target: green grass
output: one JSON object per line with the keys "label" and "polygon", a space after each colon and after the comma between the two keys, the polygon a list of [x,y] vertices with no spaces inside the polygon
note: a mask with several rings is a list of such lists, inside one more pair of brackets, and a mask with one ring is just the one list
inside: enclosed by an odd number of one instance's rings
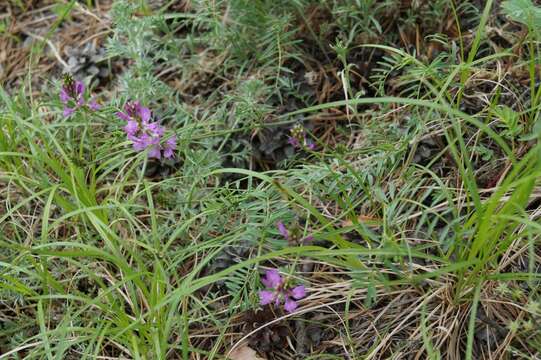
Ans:
{"label": "green grass", "polygon": [[[467,1],[456,8],[440,1],[400,10],[396,2],[386,2],[387,9],[396,9],[397,19],[372,1],[232,1],[196,1],[184,12],[116,2],[111,12],[114,31],[108,41],[109,56],[132,60],[116,82],[100,93],[104,106],[96,113],[81,108],[73,117],[63,118],[57,80],[48,81],[41,97],[28,98],[29,88],[0,90],[0,359],[222,359],[245,343],[268,358],[351,359],[395,358],[401,356],[436,359],[535,358],[541,356],[539,179],[541,175],[537,33],[526,21],[522,26],[530,30],[519,45],[495,49],[489,31],[504,20],[510,36],[514,36],[511,20],[490,0],[480,10]],[[177,137],[176,162],[166,176],[146,176],[155,164],[142,153],[134,153],[122,130],[124,122],[115,116],[127,99],[141,99]],[[307,296],[293,314],[259,305],[260,278],[267,268],[278,268],[291,282],[306,285]],[[438,30],[438,23],[449,22],[462,26],[434,58],[418,52]],[[300,121],[306,125],[308,138],[318,145],[314,151],[291,151],[282,157],[289,128]],[[275,226],[281,220],[301,238],[313,234],[314,241],[304,244],[282,238]],[[424,36],[422,46],[404,43],[417,23]],[[372,64],[367,76],[358,76],[364,61]],[[523,3],[507,1],[502,8],[512,10]],[[520,84],[508,102],[512,81]]]}

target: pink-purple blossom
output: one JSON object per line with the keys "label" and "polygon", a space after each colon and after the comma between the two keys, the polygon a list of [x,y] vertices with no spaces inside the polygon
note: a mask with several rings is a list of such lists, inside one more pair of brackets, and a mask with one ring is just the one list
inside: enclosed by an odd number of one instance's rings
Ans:
{"label": "pink-purple blossom", "polygon": [[93,98],[89,101],[88,106],[91,109],[89,110],[95,111],[99,110],[101,107],[101,105],[97,103],[97,101]]}
{"label": "pink-purple blossom", "polygon": [[282,302],[284,305],[284,310],[290,313],[294,311],[298,306],[297,300],[303,299],[306,295],[306,289],[302,284],[294,287],[290,287],[287,282],[279,273],[277,269],[271,269],[266,271],[265,277],[260,280],[267,289],[265,290],[259,291],[260,303],[262,305],[274,304],[277,308]]}
{"label": "pink-purple blossom", "polygon": [[176,138],[174,135],[163,141],[166,129],[157,122],[151,122],[152,115],[150,109],[141,105],[139,101],[129,101],[124,105],[124,110],[115,114],[121,119],[127,122],[123,128],[135,151],[141,151],[148,150],[148,157],[157,159],[173,157],[176,146]]}
{"label": "pink-purple blossom", "polygon": [[294,147],[292,148],[298,149],[302,149],[304,148],[310,150],[315,150],[315,143],[312,142],[307,138],[305,130],[301,124],[297,124],[290,129],[290,134],[288,137],[288,143]]}
{"label": "pink-purple blossom", "polygon": [[[60,92],[60,99],[64,105],[63,114],[66,118],[70,116],[78,109],[85,106],[85,86],[83,82],[76,80],[74,80],[72,76],[67,73],[64,77],[64,82]],[[95,111],[99,110],[101,107],[96,101],[95,99],[91,99],[87,105],[90,110]]]}
{"label": "pink-purple blossom", "polygon": [[128,121],[136,121],[148,123],[151,117],[151,113],[150,109],[141,105],[139,101],[128,101],[124,106],[124,112],[117,112],[116,115],[123,120]]}
{"label": "pink-purple blossom", "polygon": [[291,136],[288,136],[288,143],[294,147],[295,148],[301,148],[301,144],[299,140],[295,137]]}
{"label": "pink-purple blossom", "polygon": [[174,136],[172,137],[171,137],[167,140],[166,141],[163,147],[163,154],[165,158],[170,158],[173,156],[173,152],[176,148],[176,137]]}
{"label": "pink-purple blossom", "polygon": [[289,232],[283,223],[284,222],[278,221],[277,223],[277,227],[279,232],[285,239],[289,239]]}

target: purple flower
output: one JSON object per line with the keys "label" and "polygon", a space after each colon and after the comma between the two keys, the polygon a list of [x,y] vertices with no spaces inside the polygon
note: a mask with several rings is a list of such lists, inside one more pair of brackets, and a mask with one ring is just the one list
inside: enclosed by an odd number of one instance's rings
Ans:
{"label": "purple flower", "polygon": [[128,121],[137,120],[147,124],[151,117],[151,113],[149,108],[142,106],[139,101],[127,101],[124,107],[124,112],[117,112],[116,115],[123,120]]}
{"label": "purple flower", "polygon": [[[85,94],[85,85],[80,81],[74,80],[72,76],[67,73],[64,77],[64,82],[60,92],[60,99],[64,105],[63,115],[66,117],[70,116],[79,108],[85,106],[84,92]],[[88,108],[93,111],[99,110],[101,106],[94,100],[96,99],[91,99],[88,104]]]}
{"label": "purple flower", "polygon": [[306,134],[305,130],[301,124],[297,124],[290,129],[290,136],[288,136],[288,143],[294,147],[292,148],[298,149],[302,149],[304,148],[310,150],[315,150],[315,144],[308,140]]}
{"label": "purple flower", "polygon": [[138,121],[130,120],[129,120],[124,128],[124,130],[128,136],[134,136],[138,130],[139,126],[137,122]]}
{"label": "purple flower", "polygon": [[151,117],[151,113],[149,108],[140,106],[138,110],[137,111],[139,115],[143,122],[147,122],[149,121]]}
{"label": "purple flower", "polygon": [[148,123],[148,121],[143,120],[143,125],[146,130],[151,134],[152,134],[153,138],[161,138],[165,132],[165,128],[161,126],[156,122],[150,123]]}
{"label": "purple flower", "polygon": [[279,306],[283,301],[285,310],[290,313],[294,311],[299,306],[295,300],[300,300],[306,296],[306,290],[304,286],[300,285],[293,288],[290,288],[285,280],[276,269],[271,269],[266,271],[265,277],[260,280],[268,290],[259,291],[260,303],[262,305],[267,305],[272,303],[276,306]]}
{"label": "purple flower", "polygon": [[128,140],[132,141],[133,149],[136,151],[144,151],[150,144],[148,139],[148,135],[144,134],[140,137],[132,136],[128,136]]}
{"label": "purple flower", "polygon": [[285,239],[289,239],[289,233],[287,229],[283,223],[284,222],[278,221],[277,223],[277,227],[279,232]]}
{"label": "purple flower", "polygon": [[148,149],[147,156],[150,158],[161,159],[162,157],[167,158],[173,157],[176,146],[176,137],[172,136],[162,145],[165,128],[157,122],[150,122],[152,116],[150,109],[141,105],[139,101],[128,101],[124,107],[124,111],[115,113],[120,118],[128,123],[123,128],[135,151],[143,151]]}
{"label": "purple flower", "polygon": [[102,108],[101,107],[101,106],[93,97],[88,104],[88,106],[92,111],[96,111]]}
{"label": "purple flower", "polygon": [[63,115],[64,117],[68,117],[72,115],[75,111],[75,108],[73,108],[65,107],[63,110]]}
{"label": "purple flower", "polygon": [[65,77],[63,85],[60,92],[60,98],[64,105],[64,109],[63,113],[65,117],[67,117],[74,113],[76,109],[83,105],[84,101],[83,97],[85,88],[84,84],[80,81],[74,81],[72,77],[68,75]]}
{"label": "purple flower", "polygon": [[298,307],[297,302],[292,299],[288,297],[287,299],[286,297],[284,304],[284,308],[287,312],[292,313]]}
{"label": "purple flower", "polygon": [[259,292],[260,298],[260,304],[262,305],[266,305],[271,303],[275,301],[275,297],[274,292],[264,290]]}
{"label": "purple flower", "polygon": [[301,145],[298,139],[292,136],[288,136],[288,143],[291,145],[295,148],[301,148]]}
{"label": "purple flower", "polygon": [[282,285],[283,281],[283,279],[279,273],[277,269],[271,269],[266,271],[266,277],[261,279],[261,282],[268,288],[273,288],[275,289]]}
{"label": "purple flower", "polygon": [[163,148],[163,155],[165,158],[169,158],[173,157],[174,153],[173,153],[176,148],[176,136],[173,136],[167,140]]}
{"label": "purple flower", "polygon": [[301,299],[306,296],[306,291],[304,286],[300,285],[298,286],[297,286],[291,290],[291,296],[295,298],[296,299]]}
{"label": "purple flower", "polygon": [[153,158],[160,159],[161,157],[161,149],[159,145],[152,145],[149,149],[148,156],[149,158]]}

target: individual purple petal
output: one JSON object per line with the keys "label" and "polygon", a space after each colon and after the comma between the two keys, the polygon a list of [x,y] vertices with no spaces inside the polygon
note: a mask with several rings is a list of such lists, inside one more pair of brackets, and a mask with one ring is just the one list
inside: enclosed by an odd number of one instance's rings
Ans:
{"label": "individual purple petal", "polygon": [[167,140],[164,146],[164,154],[163,154],[165,158],[169,158],[173,157],[173,151],[175,150],[176,146],[176,138],[177,137],[173,136]]}
{"label": "individual purple petal", "polygon": [[74,95],[78,97],[82,95],[83,94],[85,90],[85,86],[83,82],[79,81],[76,81],[75,84],[75,93]]}
{"label": "individual purple petal", "polygon": [[169,159],[173,157],[174,155],[173,149],[169,148],[164,148],[163,156],[164,158]]}
{"label": "individual purple petal", "polygon": [[304,286],[302,285],[300,285],[288,291],[290,292],[289,293],[293,298],[298,300],[304,298],[306,295],[306,291]]}
{"label": "individual purple petal", "polygon": [[137,107],[137,113],[143,122],[147,122],[149,121],[151,117],[151,113],[149,108],[141,106],[140,105],[138,102]]}
{"label": "individual purple petal", "polygon": [[261,280],[262,284],[267,288],[273,288],[272,284],[270,282],[266,277],[262,277]]}
{"label": "individual purple petal", "polygon": [[61,101],[65,104],[69,101],[70,97],[67,92],[64,86],[61,89],[60,93],[60,97]]}
{"label": "individual purple petal", "polygon": [[268,288],[277,288],[281,285],[283,280],[278,271],[279,270],[273,269],[271,269],[266,271],[266,277],[261,279],[262,283]]}
{"label": "individual purple petal", "polygon": [[172,149],[175,149],[176,147],[176,137],[174,134],[173,136],[169,138],[166,142],[166,146]]}
{"label": "individual purple petal", "polygon": [[118,112],[117,111],[116,116],[125,121],[130,121],[131,119],[131,117],[127,114],[123,112]]}
{"label": "individual purple petal", "polygon": [[161,147],[158,145],[153,145],[150,149],[148,153],[148,157],[151,158],[161,159]]}
{"label": "individual purple petal", "polygon": [[305,146],[310,150],[314,150],[316,146],[315,143],[309,143]]}
{"label": "individual purple petal", "polygon": [[283,223],[284,222],[279,221],[278,220],[277,225],[278,230],[282,236],[287,239],[289,238],[289,233],[287,229]]}
{"label": "individual purple petal", "polygon": [[144,134],[141,134],[140,139],[141,143],[145,146],[143,147],[146,148],[150,146],[155,145],[157,144],[153,138],[147,134],[146,133],[142,133]]}
{"label": "individual purple petal", "polygon": [[134,116],[139,115],[140,110],[141,106],[140,102],[136,100],[137,101],[128,101],[125,106],[125,110],[127,111],[129,110],[131,116]]}
{"label": "individual purple petal", "polygon": [[75,111],[75,109],[73,108],[65,107],[63,111],[63,115],[64,117],[68,117],[74,113]]}
{"label": "individual purple petal", "polygon": [[134,136],[128,136],[128,139],[132,141],[133,145],[133,149],[136,151],[142,151],[146,149],[148,145],[145,139],[136,137]]}
{"label": "individual purple petal", "polygon": [[125,115],[130,118],[134,118],[136,114],[135,115],[136,109],[136,105],[137,107],[138,102],[135,102],[129,101],[125,103],[124,108]]}
{"label": "individual purple petal", "polygon": [[291,313],[296,309],[298,305],[297,302],[290,298],[291,297],[286,296],[285,299],[284,308],[287,312]]}
{"label": "individual purple petal", "polygon": [[259,291],[260,303],[260,305],[266,305],[272,303],[275,299],[275,293],[271,291],[270,291],[262,290],[264,291]]}
{"label": "individual purple petal", "polygon": [[138,152],[142,151],[146,149],[146,144],[140,141],[134,141],[133,144],[133,150],[137,152]]}
{"label": "individual purple petal", "polygon": [[148,144],[151,145],[159,145],[161,141],[161,137],[157,135],[153,134],[150,134],[148,137]]}
{"label": "individual purple petal", "polygon": [[314,237],[311,235],[306,236],[303,240],[303,243],[308,243],[313,241]]}
{"label": "individual purple petal", "polygon": [[125,127],[124,125],[124,131],[125,131],[127,135],[129,135],[134,136],[138,129],[138,123],[135,121],[131,120],[130,119]]}
{"label": "individual purple petal", "polygon": [[145,124],[145,129],[146,129],[151,132],[155,137],[161,137],[165,132],[165,128],[159,125],[159,123],[155,122],[151,123],[149,123]]}
{"label": "individual purple petal", "polygon": [[95,99],[91,99],[88,105],[90,109],[90,110],[94,111],[98,111],[101,107],[101,106]]}
{"label": "individual purple petal", "polygon": [[300,146],[299,140],[297,138],[290,136],[288,138],[288,143],[294,147],[297,148],[301,147]]}

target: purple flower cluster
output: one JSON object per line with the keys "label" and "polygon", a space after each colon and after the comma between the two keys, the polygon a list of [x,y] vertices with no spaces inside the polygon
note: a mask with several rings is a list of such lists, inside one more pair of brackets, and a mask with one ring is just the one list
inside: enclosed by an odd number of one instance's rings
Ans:
{"label": "purple flower cluster", "polygon": [[[75,81],[70,74],[66,74],[64,77],[64,82],[60,92],[60,99],[64,105],[63,115],[67,117],[71,115],[79,108],[85,106],[85,85],[80,81]],[[92,98],[87,105],[90,110],[95,111],[100,109],[100,105]]]}
{"label": "purple flower cluster", "polygon": [[296,149],[301,149],[305,148],[309,150],[315,150],[315,144],[307,139],[306,133],[302,125],[297,124],[290,129],[290,136],[288,136],[288,143]]}
{"label": "purple flower cluster", "polygon": [[287,282],[279,273],[276,269],[266,270],[265,277],[260,280],[268,290],[259,291],[260,304],[263,305],[274,303],[275,306],[279,306],[283,301],[284,305],[284,309],[291,314],[298,306],[297,300],[303,299],[306,295],[306,290],[304,286],[300,285],[292,288],[288,286]]}
{"label": "purple flower cluster", "polygon": [[[151,112],[148,108],[143,106],[137,101],[128,101],[124,107],[124,111],[119,112],[115,115],[128,123],[124,128],[128,138],[132,142],[134,151],[143,151],[148,149],[148,157],[159,159],[164,158],[168,159],[173,157],[176,146],[176,137],[172,136],[164,141],[165,128],[157,122],[151,122]],[[60,92],[60,99],[64,105],[63,113],[65,117],[71,116],[78,108],[86,107],[94,112],[98,110],[102,107],[92,98],[86,104],[85,97],[85,86],[81,81],[75,80],[67,73],[64,77],[64,82]]]}
{"label": "purple flower cluster", "polygon": [[141,105],[139,101],[128,101],[124,107],[124,111],[116,114],[119,118],[127,122],[126,126],[123,127],[128,139],[132,142],[134,151],[143,151],[148,149],[148,157],[157,159],[173,157],[176,146],[176,136],[169,137],[164,143],[163,138],[166,129],[157,122],[151,122],[151,113],[150,109]]}

